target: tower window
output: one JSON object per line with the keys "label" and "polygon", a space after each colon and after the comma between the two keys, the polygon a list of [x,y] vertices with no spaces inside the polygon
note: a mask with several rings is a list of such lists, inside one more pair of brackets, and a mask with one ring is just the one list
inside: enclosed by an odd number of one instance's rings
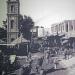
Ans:
{"label": "tower window", "polygon": [[14,7],[15,6],[11,5],[11,12],[14,12]]}
{"label": "tower window", "polygon": [[11,42],[15,40],[14,38],[11,38]]}
{"label": "tower window", "polygon": [[14,20],[11,20],[11,28],[13,28],[14,22]]}

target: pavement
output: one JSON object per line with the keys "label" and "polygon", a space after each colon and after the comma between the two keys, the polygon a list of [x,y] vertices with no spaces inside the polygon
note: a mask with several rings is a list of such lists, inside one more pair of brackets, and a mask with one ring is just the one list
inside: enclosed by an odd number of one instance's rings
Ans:
{"label": "pavement", "polygon": [[[63,56],[62,59],[60,55],[61,62],[60,60],[59,63],[58,70],[52,70],[54,71],[50,70],[47,72],[50,72],[45,75],[75,75],[75,56],[69,59],[63,59]],[[34,60],[33,65],[32,63],[33,69],[31,70],[35,70],[36,73],[35,65],[36,67],[37,63],[36,65],[37,59],[38,59],[44,55],[41,53],[35,53],[37,54],[32,54],[32,59]],[[23,70],[22,69],[21,67],[19,70],[16,70],[16,74],[19,75],[21,75]],[[49,63],[48,66],[44,60],[44,64],[43,62],[44,66],[43,64],[44,68],[50,68],[51,65]],[[22,59],[21,62],[22,65],[25,64],[25,59]],[[67,68],[68,69],[63,69],[63,68]],[[50,60],[51,62],[51,57]],[[38,73],[37,75],[39,75]]]}
{"label": "pavement", "polygon": [[67,60],[63,59],[61,62],[63,67],[66,68],[67,68],[67,75],[75,75],[75,56]]}
{"label": "pavement", "polygon": [[35,53],[31,54],[31,59],[33,60],[41,58],[43,55],[43,53],[37,52],[39,53]]}
{"label": "pavement", "polygon": [[60,63],[63,67],[64,68],[69,68],[73,66],[74,64],[75,66],[75,56],[69,59],[61,59]]}
{"label": "pavement", "polygon": [[[75,56],[71,58],[67,59],[63,59],[65,58],[62,56],[57,57],[60,58],[58,59],[62,61],[59,61],[58,70],[54,71],[51,72],[52,71],[48,71],[51,73],[48,73],[48,75],[60,75],[60,74],[63,75],[74,75],[75,74],[74,70],[75,72]],[[39,53],[37,53],[33,55],[33,58],[39,57],[43,55]],[[49,69],[52,64],[50,66],[49,64],[47,65],[44,60],[44,68],[46,68],[47,69],[48,67]],[[50,57],[50,59],[51,59],[51,58]],[[74,67],[74,68],[73,69],[73,67]],[[61,74],[61,73],[62,73],[63,74]]]}
{"label": "pavement", "polygon": [[75,75],[75,56],[71,58],[66,60],[67,59],[61,59],[60,63],[59,61],[59,66],[61,66],[59,69],[51,71],[48,71],[50,72],[45,75]]}

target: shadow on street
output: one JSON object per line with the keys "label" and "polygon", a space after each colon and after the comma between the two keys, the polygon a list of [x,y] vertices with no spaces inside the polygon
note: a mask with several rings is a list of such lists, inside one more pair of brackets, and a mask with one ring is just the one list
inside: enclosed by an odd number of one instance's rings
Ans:
{"label": "shadow on street", "polygon": [[62,68],[58,69],[50,69],[44,72],[47,74],[48,73],[56,72],[54,71],[66,70],[68,68]]}

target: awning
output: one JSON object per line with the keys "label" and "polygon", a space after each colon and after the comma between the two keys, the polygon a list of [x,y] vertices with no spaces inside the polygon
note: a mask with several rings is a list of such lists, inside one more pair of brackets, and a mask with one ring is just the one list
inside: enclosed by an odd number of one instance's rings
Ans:
{"label": "awning", "polygon": [[30,42],[30,41],[24,38],[23,37],[21,33],[21,36],[12,42],[11,44],[16,44],[14,45],[22,43],[26,43]]}
{"label": "awning", "polygon": [[63,45],[68,43],[68,40],[64,40],[62,43]]}

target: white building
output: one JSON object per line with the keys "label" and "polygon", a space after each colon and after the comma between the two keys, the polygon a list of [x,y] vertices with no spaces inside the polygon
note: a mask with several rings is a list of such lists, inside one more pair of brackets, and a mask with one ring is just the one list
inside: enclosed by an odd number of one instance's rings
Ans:
{"label": "white building", "polygon": [[44,28],[45,27],[34,26],[31,30],[31,31],[33,35],[33,36],[38,37],[44,37],[44,31],[45,33]]}

